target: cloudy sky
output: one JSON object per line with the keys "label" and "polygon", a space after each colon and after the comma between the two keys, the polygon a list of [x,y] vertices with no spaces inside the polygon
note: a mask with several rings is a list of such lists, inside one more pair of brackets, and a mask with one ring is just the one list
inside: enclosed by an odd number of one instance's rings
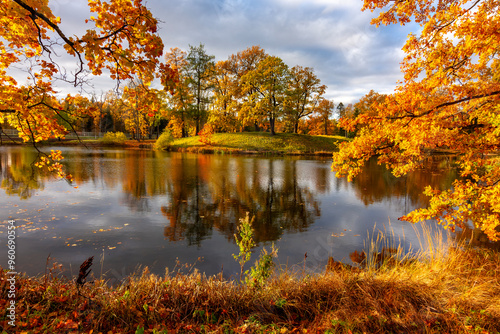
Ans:
{"label": "cloudy sky", "polygon": [[[188,50],[190,45],[204,44],[207,53],[214,55],[217,60],[226,60],[230,55],[257,44],[269,54],[280,57],[291,67],[297,65],[313,68],[322,83],[328,86],[326,97],[345,104],[355,102],[372,89],[381,93],[391,93],[394,89],[397,81],[402,79],[399,66],[403,56],[401,49],[408,34],[418,28],[414,25],[404,26],[393,26],[376,28],[370,25],[370,19],[376,14],[368,12],[361,12],[362,0],[159,0],[147,0],[146,5],[160,22],[160,34],[165,45],[165,51],[172,47]],[[56,15],[61,16],[63,27],[74,30],[85,29],[84,21],[89,15],[85,0],[56,0],[48,2]],[[103,85],[96,84],[96,89],[103,89]]]}

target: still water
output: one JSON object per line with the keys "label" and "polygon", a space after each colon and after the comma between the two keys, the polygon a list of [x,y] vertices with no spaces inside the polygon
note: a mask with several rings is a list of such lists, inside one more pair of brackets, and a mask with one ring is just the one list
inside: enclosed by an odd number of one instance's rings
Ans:
{"label": "still water", "polygon": [[[256,247],[251,263],[256,259],[262,247],[270,248],[273,242],[279,250],[278,262],[283,265],[305,267],[313,271],[322,271],[329,257],[351,264],[350,253],[361,250],[374,230],[388,230],[397,238],[401,237],[406,247],[419,248],[413,225],[398,221],[399,217],[418,207],[427,206],[427,198],[421,193],[428,184],[441,189],[448,189],[457,175],[446,160],[430,161],[427,169],[417,171],[403,178],[396,178],[376,163],[370,162],[363,173],[352,183],[336,178],[329,158],[267,157],[191,154],[119,149],[89,149],[77,147],[46,148],[61,149],[65,157],[64,164],[75,180],[71,183],[40,173],[32,164],[36,157],[36,151],[28,147],[0,147],[0,232],[1,246],[7,241],[7,220],[14,219],[17,226],[16,270],[33,275],[44,273],[48,257],[65,267],[68,275],[77,275],[80,264],[91,255],[95,256],[93,273],[116,281],[147,265],[152,272],[163,275],[166,267],[175,271],[184,263],[208,274],[222,273],[228,277],[240,271],[232,255],[239,252],[233,238],[239,221],[248,212],[255,217],[254,224]],[[6,267],[7,257],[4,251],[0,265]]]}

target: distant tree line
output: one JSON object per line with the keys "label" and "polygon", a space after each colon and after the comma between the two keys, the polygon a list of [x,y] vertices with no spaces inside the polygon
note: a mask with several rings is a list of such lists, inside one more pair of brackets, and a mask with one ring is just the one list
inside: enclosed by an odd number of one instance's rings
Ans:
{"label": "distant tree line", "polygon": [[[338,127],[338,118],[354,118],[369,109],[374,96],[382,96],[372,91],[358,103],[345,106],[342,102],[336,104],[324,97],[326,88],[311,68],[298,65],[291,68],[278,57],[267,54],[261,47],[253,46],[230,56],[227,60],[215,61],[215,56],[207,54],[204,44],[190,46],[188,52],[173,47],[165,55],[165,62],[176,74],[168,81],[162,82],[165,89],[155,89],[138,79],[130,79],[122,88],[93,95],[89,98],[78,96],[60,101],[62,108],[58,113],[59,124],[68,131],[103,132],[118,131],[127,133],[134,139],[140,140],[157,138],[165,128],[176,138],[198,135],[201,131],[222,132],[266,131],[274,135],[278,132],[297,133],[316,135],[341,135],[352,138],[357,131]],[[82,108],[88,111],[84,114],[78,113]]]}
{"label": "distant tree line", "polygon": [[[324,97],[326,86],[322,84],[312,68],[299,66],[290,67],[277,56],[268,55],[261,47],[253,46],[230,56],[227,60],[215,61],[215,56],[207,54],[204,45],[190,46],[188,52],[173,47],[165,55],[165,61],[175,72],[175,76],[168,82],[163,83],[170,89],[154,89],[137,79],[130,80],[119,90],[112,90],[90,98],[74,99],[64,105],[64,109],[61,113],[61,125],[66,126],[71,119],[74,130],[93,132],[123,131],[129,134],[135,139],[156,138],[167,127],[176,138],[192,136],[200,133],[204,128],[214,132],[268,131],[273,134],[280,132],[320,135],[346,135],[345,131],[337,127],[336,111],[341,116],[347,115],[352,105],[345,107],[341,102],[336,106],[333,101]],[[83,106],[91,110],[85,117],[72,118],[72,110]]]}

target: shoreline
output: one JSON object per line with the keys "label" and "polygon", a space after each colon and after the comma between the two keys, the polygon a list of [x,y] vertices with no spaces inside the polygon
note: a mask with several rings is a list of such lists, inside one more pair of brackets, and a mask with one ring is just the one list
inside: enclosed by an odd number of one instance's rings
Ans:
{"label": "shoreline", "polygon": [[[253,149],[242,147],[230,147],[214,145],[205,145],[201,144],[189,145],[175,145],[175,143],[162,151],[169,152],[183,152],[188,153],[211,154],[251,155],[274,156],[314,156],[323,157],[330,156],[337,150],[301,150],[297,149],[279,150]],[[101,148],[117,148],[154,150],[154,146],[156,139],[138,141],[136,140],[128,140],[122,143],[118,142],[111,143],[109,142],[103,142],[97,139],[85,139],[81,141],[74,139],[65,139],[61,140],[53,140],[40,142],[35,145],[38,147],[63,146],[68,147],[73,146],[78,147]],[[2,142],[1,146],[33,146],[33,144],[20,141],[9,141]]]}

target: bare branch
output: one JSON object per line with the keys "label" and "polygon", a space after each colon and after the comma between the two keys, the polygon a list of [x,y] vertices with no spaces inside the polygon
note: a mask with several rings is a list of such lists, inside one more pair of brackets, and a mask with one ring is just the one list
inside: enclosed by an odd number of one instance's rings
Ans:
{"label": "bare branch", "polygon": [[428,115],[433,112],[444,107],[446,107],[454,105],[473,100],[498,95],[500,95],[500,91],[492,91],[494,92],[482,94],[470,96],[458,100],[447,102],[442,103],[420,114],[416,114],[411,112],[407,112],[406,115],[402,116],[386,117],[392,120],[410,118],[417,118],[422,117]]}
{"label": "bare branch", "polygon": [[77,56],[79,60],[80,66],[78,70],[75,74],[75,79],[73,82],[74,86],[77,86],[77,79],[78,75],[82,73],[84,69],[83,66],[84,62],[83,61],[82,56],[75,46],[75,43],[70,40],[60,29],[57,25],[44,15],[40,13],[32,7],[27,4],[21,0],[12,0],[30,13],[31,13],[30,17],[33,21],[38,30],[39,43],[44,50],[50,53],[50,52],[44,44],[41,38],[41,32],[40,28],[36,22],[37,17],[42,20],[58,34],[66,44],[70,46]]}

